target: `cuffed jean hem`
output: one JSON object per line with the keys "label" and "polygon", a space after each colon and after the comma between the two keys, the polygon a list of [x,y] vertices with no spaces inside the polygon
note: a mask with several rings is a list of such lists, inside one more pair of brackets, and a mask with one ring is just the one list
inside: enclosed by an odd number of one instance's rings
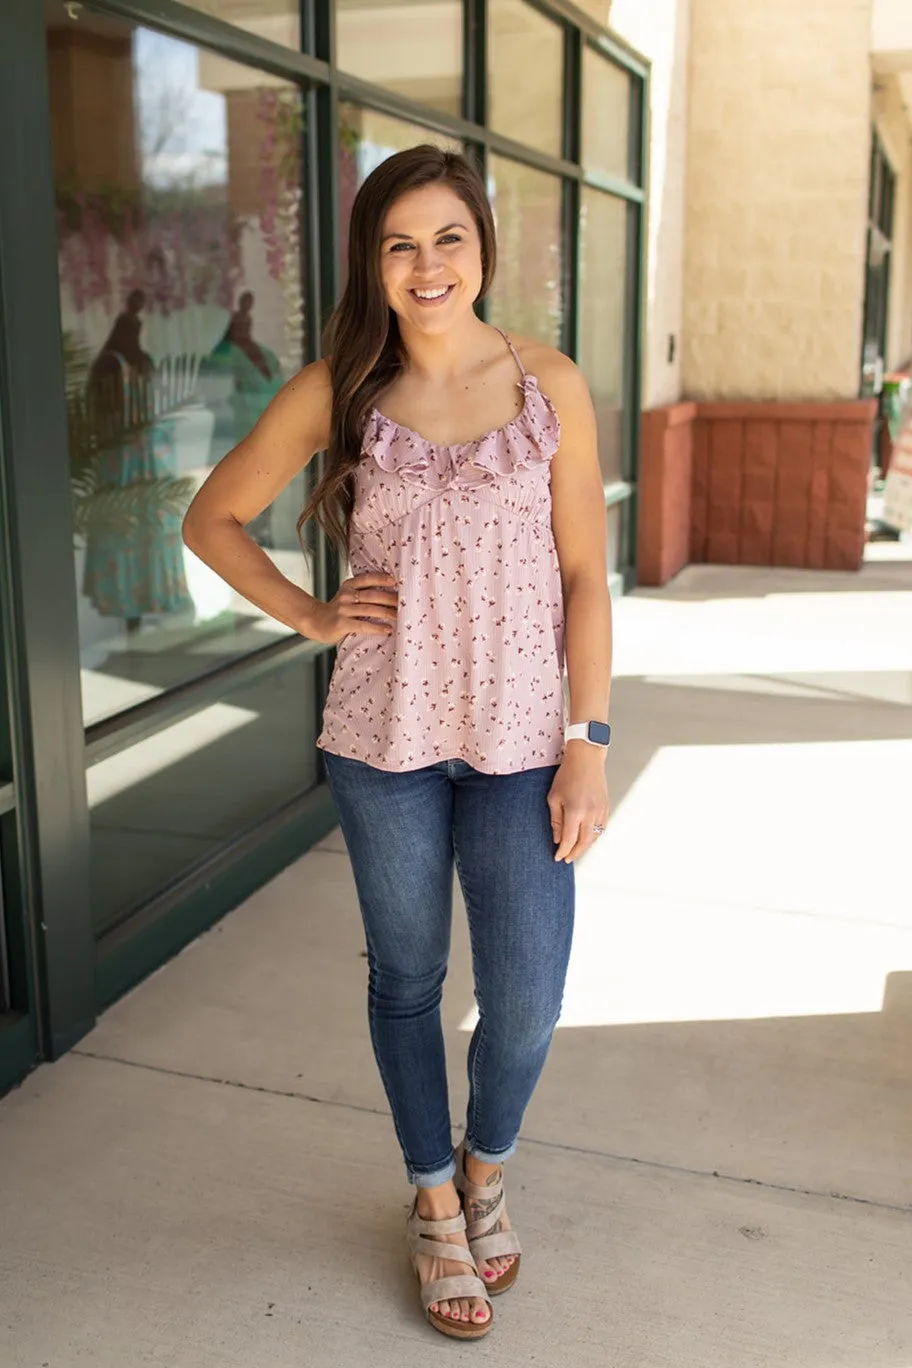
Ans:
{"label": "cuffed jean hem", "polygon": [[406,1163],[408,1182],[413,1185],[427,1188],[431,1188],[443,1185],[454,1178],[456,1171],[455,1156],[452,1156],[448,1163],[432,1171],[424,1171],[416,1170]]}
{"label": "cuffed jean hem", "polygon": [[464,1146],[465,1150],[480,1162],[495,1165],[501,1164],[516,1153],[517,1145],[516,1141],[500,1152],[486,1151],[479,1147],[472,1137],[466,1135]]}

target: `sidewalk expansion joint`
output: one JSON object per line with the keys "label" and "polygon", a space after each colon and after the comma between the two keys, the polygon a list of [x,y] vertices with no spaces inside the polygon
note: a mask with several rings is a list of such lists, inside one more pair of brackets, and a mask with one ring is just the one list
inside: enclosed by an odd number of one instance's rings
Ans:
{"label": "sidewalk expansion joint", "polygon": [[[912,1205],[892,1203],[837,1191],[826,1191],[679,1165],[664,1161],[652,1160],[579,1146],[521,1136],[520,1145],[559,1152],[589,1156],[607,1161],[696,1178],[713,1179],[730,1184],[860,1205],[876,1209],[912,1214]],[[88,1059],[168,1076],[277,1097],[303,1101],[369,1115],[390,1118],[389,1110],[309,1094],[299,1090],[275,1088],[127,1059],[76,1047],[67,1053]],[[458,1124],[454,1129],[463,1130]]]}
{"label": "sidewalk expansion joint", "polygon": [[73,1048],[67,1053],[92,1060],[120,1065],[126,1067],[193,1081],[204,1082],[245,1091],[298,1100],[388,1118],[390,1113],[386,1110],[309,1094],[298,1090],[276,1088],[253,1084],[234,1079],[224,1078],[132,1060],[79,1048]]}

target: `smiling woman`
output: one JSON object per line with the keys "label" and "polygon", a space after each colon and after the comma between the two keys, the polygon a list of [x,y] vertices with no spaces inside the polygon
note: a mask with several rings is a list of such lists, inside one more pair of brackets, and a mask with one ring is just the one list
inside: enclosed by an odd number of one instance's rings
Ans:
{"label": "smiling woman", "polygon": [[[477,317],[476,306],[491,286],[496,263],[494,221],[480,173],[468,158],[424,144],[394,155],[374,169],[356,197],[351,219],[347,286],[326,332],[323,360],[304,369],[199,492],[184,524],[187,543],[240,592],[303,635],[338,647],[318,744],[353,864],[370,959],[368,993],[371,1036],[415,1198],[407,1236],[424,1308],[435,1329],[457,1338],[479,1338],[492,1328],[491,1297],[513,1286],[522,1250],[506,1214],[501,1163],[511,1156],[559,1014],[573,925],[573,863],[605,831],[608,801],[604,762],[610,669],[610,604],[605,573],[605,522],[591,399],[572,361],[532,339],[510,337]],[[301,522],[317,518],[346,554],[353,574],[326,603],[294,588],[244,534],[249,520],[324,447],[327,464]],[[458,870],[468,910],[480,1019],[468,1053],[471,1087],[464,1146],[453,1152],[439,1004],[449,945],[453,869]],[[566,650],[571,716],[565,717],[563,677]]]}

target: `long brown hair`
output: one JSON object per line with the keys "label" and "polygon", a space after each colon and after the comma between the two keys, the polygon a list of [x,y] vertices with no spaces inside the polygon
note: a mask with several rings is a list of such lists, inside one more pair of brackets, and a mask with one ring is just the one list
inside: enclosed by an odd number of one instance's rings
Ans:
{"label": "long brown hair", "polygon": [[298,522],[299,534],[312,516],[345,554],[354,500],[354,471],[361,458],[364,431],[372,404],[404,368],[405,356],[396,316],[388,304],[380,272],[382,230],[390,207],[405,194],[432,184],[445,183],[461,198],[474,217],[481,241],[482,283],[478,298],[482,299],[490,287],[497,261],[494,221],[481,173],[465,156],[430,145],[419,145],[389,157],[368,176],[354,200],[349,233],[348,278],[344,293],[324,332],[324,354],[329,358],[332,386],[330,443],[324,472]]}

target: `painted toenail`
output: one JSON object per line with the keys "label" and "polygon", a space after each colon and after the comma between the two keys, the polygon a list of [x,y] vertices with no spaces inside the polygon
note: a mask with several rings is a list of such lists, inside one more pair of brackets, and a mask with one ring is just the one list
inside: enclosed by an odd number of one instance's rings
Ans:
{"label": "painted toenail", "polygon": [[487,1279],[495,1276],[492,1270],[486,1269],[484,1275]]}

